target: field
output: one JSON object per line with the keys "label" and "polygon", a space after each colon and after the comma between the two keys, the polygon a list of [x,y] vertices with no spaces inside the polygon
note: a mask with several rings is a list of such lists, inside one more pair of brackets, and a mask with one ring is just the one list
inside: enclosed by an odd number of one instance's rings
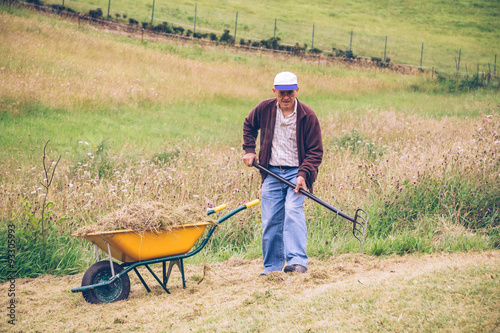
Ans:
{"label": "field", "polygon": [[[350,254],[324,260],[313,260],[310,271],[304,275],[287,275],[283,273],[261,278],[256,277],[261,271],[262,260],[246,260],[234,257],[223,263],[187,266],[187,289],[182,290],[178,272],[174,273],[169,296],[158,285],[148,294],[137,279],[132,277],[132,290],[128,300],[109,304],[91,305],[84,302],[80,294],[72,294],[67,290],[79,284],[82,274],[62,277],[45,276],[35,279],[22,279],[17,282],[23,292],[19,298],[19,322],[15,330],[47,332],[51,331],[78,332],[122,331],[155,332],[354,332],[378,331],[447,332],[497,332],[499,328],[499,259],[498,251],[480,253],[442,254],[380,258],[356,254]],[[0,286],[0,293],[6,294],[7,284]],[[7,326],[1,321],[0,331]]]}
{"label": "field", "polygon": [[[0,6],[0,281],[8,281],[8,230],[14,227],[17,253],[15,263],[20,330],[50,331],[52,326],[71,331],[103,330],[121,324],[125,330],[176,330],[267,331],[280,330],[315,331],[364,330],[482,331],[498,331],[498,259],[500,212],[500,98],[498,80],[484,81],[473,75],[460,77],[417,72],[409,75],[380,68],[358,67],[338,61],[308,62],[296,57],[233,50],[228,47],[162,39],[156,36],[118,32],[26,10]],[[307,275],[258,279],[261,267],[259,208],[252,209],[220,226],[205,249],[188,261],[188,290],[181,291],[176,280],[173,295],[163,295],[158,288],[147,296],[135,282],[130,300],[94,308],[67,290],[79,284],[83,271],[92,264],[93,254],[91,245],[71,235],[78,229],[129,203],[152,200],[178,205],[195,204],[203,210],[226,202],[231,209],[261,196],[258,172],[241,164],[242,123],[245,116],[260,99],[270,97],[274,74],[287,69],[299,75],[299,99],[316,109],[322,128],[325,152],[314,194],[351,215],[359,206],[370,213],[370,224],[363,254],[354,254],[360,246],[350,233],[350,224],[307,200],[308,252],[313,261]],[[154,308],[165,310],[154,314],[154,323],[140,319]],[[33,321],[33,303],[46,310]],[[132,306],[142,315],[127,317]],[[2,283],[0,293],[7,294],[8,283]],[[205,280],[197,285],[207,267]],[[283,317],[288,310],[295,319]],[[175,306],[185,301],[186,309]],[[498,40],[496,31],[488,37]]]}
{"label": "field", "polygon": [[[293,45],[297,43],[331,52],[333,47],[343,50],[352,48],[354,55],[384,58],[385,40],[387,35],[386,57],[393,62],[419,66],[423,42],[424,46],[422,66],[438,70],[455,72],[460,48],[461,50],[461,72],[476,73],[478,63],[480,72],[493,72],[495,54],[499,54],[498,43],[500,36],[499,14],[500,10],[498,2],[485,0],[471,1],[423,1],[408,0],[396,2],[387,0],[373,2],[368,0],[352,1],[348,0],[334,1],[316,1],[312,3],[298,3],[294,1],[267,1],[264,6],[259,2],[249,2],[237,0],[227,1],[213,1],[155,2],[153,15],[153,0],[124,0],[117,2],[102,0],[82,0],[78,1],[64,1],[65,5],[82,13],[101,8],[105,17],[110,4],[110,16],[115,18],[117,13],[125,23],[130,17],[140,22],[151,23],[152,16],[154,26],[166,21],[194,31],[195,6],[196,4],[196,32],[214,32],[221,35],[226,28],[234,35],[237,11],[236,42],[242,39],[255,41],[273,37],[276,22],[276,36],[285,44]],[[47,3],[61,4],[60,0],[48,0]],[[353,34],[351,43],[351,30]]]}

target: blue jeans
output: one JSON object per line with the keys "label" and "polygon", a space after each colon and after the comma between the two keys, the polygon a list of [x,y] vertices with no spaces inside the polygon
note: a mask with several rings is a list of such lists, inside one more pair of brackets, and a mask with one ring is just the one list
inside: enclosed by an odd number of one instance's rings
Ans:
{"label": "blue jeans", "polygon": [[[264,274],[274,271],[281,271],[286,263],[288,265],[299,264],[306,267],[308,266],[308,258],[306,253],[307,239],[307,230],[305,216],[303,209],[305,196],[296,194],[293,189],[268,174],[266,177],[262,186],[261,205],[263,233],[262,240],[262,247],[264,263]],[[279,175],[296,185],[296,179],[299,168],[294,168],[285,170],[275,167],[269,167],[269,170]]]}

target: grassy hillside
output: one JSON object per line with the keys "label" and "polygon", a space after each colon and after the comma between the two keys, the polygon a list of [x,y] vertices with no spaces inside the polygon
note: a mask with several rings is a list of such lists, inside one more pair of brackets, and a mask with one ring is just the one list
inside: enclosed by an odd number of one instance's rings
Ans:
{"label": "grassy hillside", "polygon": [[[387,55],[393,62],[420,65],[421,47],[424,42],[423,66],[440,70],[455,71],[459,49],[462,49],[461,70],[465,71],[466,65],[469,72],[475,72],[479,62],[481,72],[493,71],[495,55],[499,53],[500,37],[500,4],[496,1],[479,0],[475,1],[418,1],[414,0],[396,1],[385,0],[376,2],[364,0],[354,2],[349,0],[304,2],[298,1],[280,1],[252,2],[235,0],[229,1],[208,1],[202,0],[181,2],[155,2],[154,15],[156,25],[163,20],[181,25],[193,31],[195,12],[195,2],[197,6],[197,29],[222,33],[225,28],[234,34],[236,11],[238,13],[237,42],[241,38],[267,39],[274,36],[275,19],[277,19],[276,36],[280,37],[283,43],[292,44],[296,43],[312,45],[313,23],[315,26],[313,46],[329,52],[334,47],[345,50],[350,48],[350,34],[353,30],[352,50],[358,55],[372,57],[384,57],[385,35],[388,39]],[[124,1],[110,3],[110,15],[124,14],[141,22],[151,22],[153,0]],[[109,2],[104,0],[65,1],[65,5],[82,12],[100,7],[106,16]],[[62,3],[51,0],[46,3]]]}
{"label": "grassy hillside", "polygon": [[[358,68],[339,63],[307,63],[294,58],[254,53],[235,53],[230,49],[146,38],[143,44],[138,36],[99,30],[95,27],[23,10],[0,7],[0,246],[6,246],[7,224],[15,224],[18,250],[19,276],[35,276],[47,272],[58,274],[79,271],[93,258],[89,245],[70,236],[79,226],[94,222],[106,214],[127,204],[143,200],[156,200],[178,205],[188,202],[197,204],[202,209],[222,202],[233,208],[260,195],[257,171],[242,166],[241,131],[243,119],[259,100],[270,96],[274,75],[281,70],[292,70],[298,75],[301,88],[299,98],[317,111],[323,129],[325,156],[316,188],[317,195],[351,215],[360,206],[371,214],[369,234],[363,251],[376,255],[396,253],[455,251],[497,248],[500,204],[498,146],[500,96],[496,80],[481,88],[476,78],[434,77],[424,74],[410,76],[390,71]],[[236,254],[249,258],[260,257],[260,221],[257,209],[242,218],[229,221],[219,230],[204,253],[192,260],[221,260]],[[308,201],[306,210],[309,221],[309,255],[320,257],[357,250],[359,245],[349,233],[350,224]],[[47,140],[47,166],[61,157],[49,193],[39,184],[47,177],[42,167],[43,148]],[[45,216],[41,214],[46,197],[49,203]],[[2,265],[0,277],[6,276]]]}

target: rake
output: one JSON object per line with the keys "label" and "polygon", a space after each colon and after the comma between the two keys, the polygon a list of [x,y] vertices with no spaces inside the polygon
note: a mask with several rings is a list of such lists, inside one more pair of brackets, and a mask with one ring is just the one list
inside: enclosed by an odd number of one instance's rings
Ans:
{"label": "rake", "polygon": [[[354,218],[350,216],[315,196],[309,192],[303,189],[300,189],[299,192],[309,198],[333,212],[342,217],[352,222],[353,226],[352,231],[353,236],[360,242],[360,247],[359,252],[361,252],[364,244],[365,238],[366,229],[368,224],[369,214],[364,210],[360,208],[357,209]],[[271,171],[266,168],[255,161],[253,161],[253,166],[266,174],[271,176],[277,179],[290,187],[294,189],[297,186],[292,183]]]}

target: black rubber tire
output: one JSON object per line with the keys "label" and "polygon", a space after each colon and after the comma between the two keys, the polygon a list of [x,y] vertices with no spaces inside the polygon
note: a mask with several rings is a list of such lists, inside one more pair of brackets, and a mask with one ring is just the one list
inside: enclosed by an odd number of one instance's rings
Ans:
{"label": "black rubber tire", "polygon": [[[84,299],[91,304],[108,303],[126,299],[128,298],[130,290],[130,281],[128,275],[124,274],[109,285],[103,287],[87,290],[82,292]],[[106,282],[112,275],[109,259],[95,263],[85,273],[82,279],[82,286],[86,286]],[[113,263],[115,274],[119,273],[124,269],[118,264],[114,262]]]}

